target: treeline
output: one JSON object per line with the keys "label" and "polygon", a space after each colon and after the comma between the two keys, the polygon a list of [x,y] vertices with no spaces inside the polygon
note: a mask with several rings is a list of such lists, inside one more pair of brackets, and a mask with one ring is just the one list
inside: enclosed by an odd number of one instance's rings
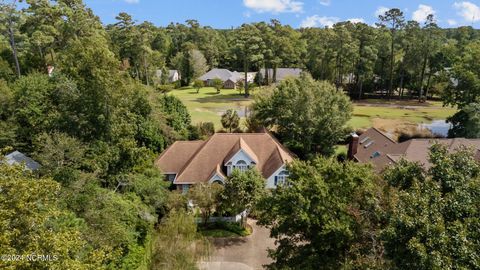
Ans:
{"label": "treeline", "polygon": [[[172,23],[165,27],[158,27],[149,22],[138,23],[129,14],[121,13],[116,17],[117,22],[103,27],[99,24],[95,27],[105,29],[109,48],[130,76],[147,85],[164,84],[167,79],[157,77],[156,70],[178,69],[182,74],[181,84],[185,86],[209,69],[217,67],[240,71],[257,71],[262,68],[294,67],[303,68],[311,73],[314,79],[327,80],[348,91],[352,97],[362,98],[365,93],[373,93],[388,96],[408,96],[422,99],[434,95],[442,95],[448,87],[456,86],[456,80],[472,69],[462,63],[479,55],[474,54],[479,42],[480,31],[467,26],[454,29],[442,29],[437,25],[433,16],[428,16],[425,22],[407,21],[400,9],[391,9],[378,18],[377,28],[363,23],[340,22],[329,28],[309,28],[295,29],[276,20],[242,25],[234,29],[220,30],[201,25],[195,20],[187,20],[186,24]],[[60,59],[55,50],[66,42],[57,29],[61,17],[55,9],[43,8],[46,4],[42,1],[34,1],[23,11],[11,10],[3,13],[4,41],[1,50],[2,61],[0,67],[0,75],[10,81],[17,74],[27,73],[33,70],[45,72],[48,65],[57,66]],[[271,78],[259,78],[259,83],[269,84],[276,76],[274,71]],[[43,13],[32,16],[39,10]]]}
{"label": "treeline", "polygon": [[[0,222],[0,250],[6,254],[27,255],[34,254],[56,256],[46,260],[2,260],[2,265],[8,269],[144,269],[149,266],[154,238],[154,226],[166,215],[175,220],[168,202],[171,194],[162,174],[153,165],[153,159],[171,143],[191,136],[190,116],[185,106],[176,97],[166,96],[136,81],[122,66],[111,46],[110,36],[95,15],[79,0],[29,1],[24,11],[2,2],[0,48]],[[3,162],[3,155],[17,149],[42,164],[41,170],[31,173],[17,167],[10,167]],[[160,260],[160,266],[167,260],[176,260],[171,257]],[[183,258],[180,252],[176,258]],[[190,259],[190,265],[196,260]]]}

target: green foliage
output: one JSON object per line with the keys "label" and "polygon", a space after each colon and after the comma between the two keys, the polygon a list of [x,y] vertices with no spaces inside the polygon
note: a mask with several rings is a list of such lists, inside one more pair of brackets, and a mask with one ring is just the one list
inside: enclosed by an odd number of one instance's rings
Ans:
{"label": "green foliage", "polygon": [[191,122],[191,119],[188,111],[185,105],[177,98],[171,95],[165,95],[160,97],[158,101],[160,106],[166,117],[167,123],[170,126],[176,131],[181,133],[186,131]]}
{"label": "green foliage", "polygon": [[188,197],[193,203],[193,204],[199,208],[201,213],[204,225],[207,224],[211,215],[217,208],[220,202],[220,195],[223,190],[223,185],[216,183],[208,184],[200,183],[193,186],[188,192]]}
{"label": "green foliage", "polygon": [[168,216],[163,219],[158,231],[157,241],[155,241],[155,252],[153,258],[153,262],[152,269],[176,270],[197,269],[196,263],[199,259],[204,258],[209,255],[209,242],[197,233],[197,227],[194,221],[193,215],[182,210],[177,211],[171,211]]}
{"label": "green foliage", "polygon": [[[254,167],[244,172],[241,172],[237,170],[233,170],[232,174],[225,180],[224,189],[220,196],[221,196],[221,206],[222,212],[232,215],[236,215],[244,211],[251,211],[263,196],[265,192],[265,180],[259,172]],[[246,220],[242,220],[242,226],[245,227]]]}
{"label": "green foliage", "polygon": [[251,230],[248,228],[244,228],[241,224],[234,222],[230,222],[218,221],[216,222],[207,224],[199,229],[201,234],[206,237],[211,237],[215,238],[220,237],[220,238],[227,237],[236,237],[243,236],[241,237],[247,236],[251,234]]}
{"label": "green foliage", "polygon": [[215,133],[214,124],[211,122],[201,122],[197,124],[197,127],[199,131],[199,133],[203,138],[207,138],[211,136]]}
{"label": "green foliage", "polygon": [[240,118],[238,115],[237,111],[233,109],[228,109],[221,117],[221,121],[223,128],[227,129],[229,131],[227,132],[232,132],[232,130],[236,130],[239,126],[240,122]]}
{"label": "green foliage", "polygon": [[457,105],[461,108],[474,102],[479,102],[480,94],[480,64],[478,60],[480,56],[480,43],[478,40],[470,43],[464,47],[457,45],[455,49],[455,60],[453,70],[449,75],[456,80],[458,80],[458,85],[453,85],[450,81],[450,86],[446,90],[443,97],[445,103],[449,105]]}
{"label": "green foliage", "polygon": [[372,269],[381,268],[383,264],[381,243],[378,239],[380,217],[378,213],[380,206],[381,199],[377,190],[373,170],[368,166],[351,163],[339,163],[333,159],[317,158],[309,162],[295,161],[289,167],[289,176],[287,185],[277,187],[270,195],[265,197],[259,207],[259,223],[270,227],[270,235],[278,241],[278,246],[269,253],[274,262],[268,266],[272,269]]}
{"label": "green foliage", "polygon": [[80,233],[85,225],[82,219],[77,218],[70,212],[61,207],[58,196],[60,191],[59,184],[48,178],[36,178],[21,167],[16,167],[0,164],[0,220],[0,248],[5,254],[26,256],[34,254],[43,255],[49,255],[52,259],[44,261],[40,260],[30,261],[25,259],[8,261],[2,259],[2,265],[8,269],[62,269],[69,268],[82,269],[101,268],[102,263],[109,258],[104,248],[100,246],[95,252],[87,243]]}
{"label": "green foliage", "polygon": [[[480,246],[477,240],[479,236],[480,196],[480,182],[479,178],[480,168],[469,149],[460,149],[454,153],[449,153],[445,146],[438,144],[432,147],[430,155],[432,166],[424,177],[418,177],[417,172],[421,170],[417,164],[407,164],[403,163],[397,166],[405,167],[414,169],[393,168],[396,173],[396,179],[411,179],[411,184],[398,191],[398,198],[389,216],[389,220],[383,235],[385,243],[386,257],[391,259],[396,269],[475,269],[480,267],[480,261],[477,256]],[[404,180],[396,180],[400,182]]]}
{"label": "green foliage", "polygon": [[452,124],[452,126],[448,133],[449,137],[455,137],[476,138],[480,138],[480,103],[471,103],[466,105],[459,111],[448,119],[448,122]]}
{"label": "green foliage", "polygon": [[198,80],[198,79],[194,81],[193,86],[197,91],[198,94],[200,90],[203,86],[204,88],[204,82],[202,80]]}
{"label": "green foliage", "polygon": [[211,86],[215,88],[217,90],[217,94],[221,93],[220,92],[220,90],[223,86],[223,82],[222,80],[218,78],[214,78],[211,82]]}
{"label": "green foliage", "polygon": [[298,79],[289,79],[277,86],[270,95],[259,96],[252,107],[254,113],[253,115],[262,125],[275,131],[285,145],[294,150],[302,157],[306,157],[316,153],[330,155],[334,153],[334,145],[348,133],[347,122],[351,117],[353,107],[347,96],[336,90],[334,86],[326,82],[319,82],[304,74]]}
{"label": "green foliage", "polygon": [[34,144],[35,152],[33,156],[35,160],[42,164],[41,170],[46,174],[50,175],[57,181],[65,185],[71,184],[68,182],[74,180],[79,171],[82,167],[85,156],[85,147],[78,140],[63,133],[54,132],[50,134],[44,133],[35,138]]}
{"label": "green foliage", "polygon": [[53,106],[50,96],[54,89],[54,85],[51,81],[48,76],[37,73],[31,75],[22,77],[13,84],[15,104],[15,120],[18,126],[17,133],[18,141],[31,144],[32,135],[34,136],[52,129],[53,121],[55,117],[52,110]]}
{"label": "green foliage", "polygon": [[419,181],[424,181],[424,176],[425,172],[423,168],[419,164],[412,162],[406,161],[405,159],[401,159],[396,165],[397,166],[390,167],[384,172],[383,176],[386,182],[392,186],[402,190],[408,189],[412,186],[414,182]]}

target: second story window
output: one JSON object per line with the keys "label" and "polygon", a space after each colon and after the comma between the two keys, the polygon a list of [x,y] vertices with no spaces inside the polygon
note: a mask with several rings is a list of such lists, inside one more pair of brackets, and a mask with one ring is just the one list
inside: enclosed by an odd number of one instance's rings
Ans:
{"label": "second story window", "polygon": [[239,171],[243,172],[247,171],[249,167],[245,161],[241,160],[240,160],[235,164],[234,169],[238,169]]}
{"label": "second story window", "polygon": [[281,171],[275,178],[275,186],[280,185],[281,185],[285,184],[288,177],[288,171],[284,170],[285,171]]}

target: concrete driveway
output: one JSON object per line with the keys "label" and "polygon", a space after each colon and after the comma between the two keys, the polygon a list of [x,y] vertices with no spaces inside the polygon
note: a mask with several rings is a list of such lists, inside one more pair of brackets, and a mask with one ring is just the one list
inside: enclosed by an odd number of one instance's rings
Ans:
{"label": "concrete driveway", "polygon": [[253,232],[250,236],[235,238],[218,238],[212,239],[213,245],[213,250],[208,262],[200,262],[198,267],[202,270],[244,270],[263,269],[262,265],[269,264],[272,260],[268,257],[267,248],[275,248],[274,239],[270,238],[268,229],[257,225],[255,220],[249,219],[248,223],[253,227]]}

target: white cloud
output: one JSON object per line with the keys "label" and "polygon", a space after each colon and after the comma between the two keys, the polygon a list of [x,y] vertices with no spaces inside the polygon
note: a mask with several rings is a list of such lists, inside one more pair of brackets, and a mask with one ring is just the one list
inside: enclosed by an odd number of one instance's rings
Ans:
{"label": "white cloud", "polygon": [[462,2],[455,2],[453,5],[454,8],[458,10],[458,15],[460,15],[465,21],[470,22],[475,22],[480,21],[480,7],[479,7],[473,3],[466,1]]}
{"label": "white cloud", "polygon": [[339,18],[335,17],[327,17],[325,16],[321,17],[318,15],[314,15],[306,18],[301,22],[300,27],[306,28],[311,27],[330,27],[332,26],[339,21]]}
{"label": "white cloud", "polygon": [[137,4],[141,1],[139,0],[124,0],[126,3],[131,4]]}
{"label": "white cloud", "polygon": [[303,2],[292,0],[243,0],[244,5],[248,8],[252,9],[259,13],[268,12],[276,13],[289,12],[293,12],[295,13],[303,11]]}
{"label": "white cloud", "polygon": [[457,25],[457,21],[453,19],[448,19],[447,22],[449,26],[453,26]]}
{"label": "white cloud", "polygon": [[331,0],[320,0],[319,3],[324,6],[330,6],[331,2]]}
{"label": "white cloud", "polygon": [[354,24],[357,23],[365,23],[365,20],[362,18],[351,18],[346,21],[349,21]]}
{"label": "white cloud", "polygon": [[412,17],[412,19],[420,23],[425,22],[427,18],[428,15],[435,15],[436,12],[431,6],[420,4],[417,10],[413,12]]}
{"label": "white cloud", "polygon": [[380,8],[379,6],[375,12],[375,16],[378,17],[381,15],[382,15],[386,14],[384,13],[390,10],[389,8],[382,6]]}

